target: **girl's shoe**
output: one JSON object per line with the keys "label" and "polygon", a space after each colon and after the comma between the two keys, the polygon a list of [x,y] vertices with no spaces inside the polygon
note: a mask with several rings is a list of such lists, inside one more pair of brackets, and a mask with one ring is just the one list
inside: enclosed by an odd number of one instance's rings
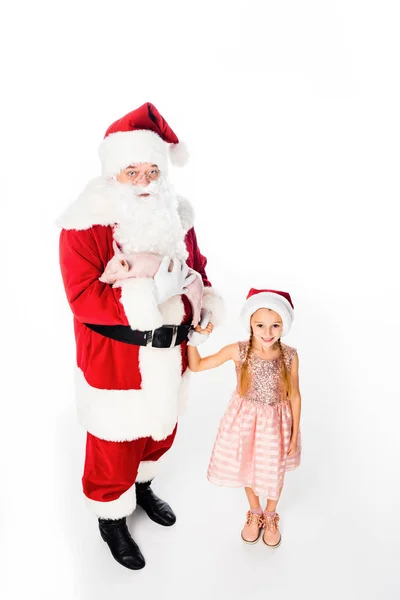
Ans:
{"label": "girl's shoe", "polygon": [[280,518],[277,513],[271,517],[264,513],[264,529],[263,540],[264,544],[272,548],[276,548],[280,545],[281,541],[281,536],[278,525]]}
{"label": "girl's shoe", "polygon": [[259,540],[264,522],[264,516],[253,513],[249,510],[246,516],[246,522],[242,530],[241,535],[243,541],[248,544],[255,544]]}

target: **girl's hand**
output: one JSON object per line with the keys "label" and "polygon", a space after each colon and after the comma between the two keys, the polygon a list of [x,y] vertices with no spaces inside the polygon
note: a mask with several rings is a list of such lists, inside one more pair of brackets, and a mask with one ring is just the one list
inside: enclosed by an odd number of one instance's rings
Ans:
{"label": "girl's hand", "polygon": [[292,436],[290,441],[289,448],[287,454],[289,456],[290,456],[294,455],[297,451],[298,444],[298,440],[297,436]]}

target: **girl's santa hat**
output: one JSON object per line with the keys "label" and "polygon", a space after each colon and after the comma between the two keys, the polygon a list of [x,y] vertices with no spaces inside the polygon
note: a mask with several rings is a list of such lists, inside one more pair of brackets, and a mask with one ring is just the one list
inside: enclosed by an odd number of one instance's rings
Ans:
{"label": "girl's santa hat", "polygon": [[168,170],[168,157],[173,165],[183,166],[187,163],[188,155],[185,144],[181,142],[152,103],[145,103],[140,107],[114,122],[107,130],[103,141],[100,146],[99,151],[103,174],[115,175],[125,168],[136,163],[147,163],[156,164],[165,175]]}
{"label": "girl's santa hat", "polygon": [[285,292],[265,289],[259,290],[252,288],[247,295],[246,301],[241,311],[240,317],[243,325],[250,335],[250,320],[252,315],[258,310],[262,308],[271,309],[279,314],[283,322],[282,337],[288,334],[294,319],[294,307],[289,293]]}

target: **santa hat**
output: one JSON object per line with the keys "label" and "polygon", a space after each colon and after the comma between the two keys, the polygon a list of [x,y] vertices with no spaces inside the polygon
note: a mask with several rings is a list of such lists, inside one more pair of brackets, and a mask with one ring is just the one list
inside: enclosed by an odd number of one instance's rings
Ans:
{"label": "santa hat", "polygon": [[288,334],[294,319],[294,307],[289,293],[285,292],[265,289],[259,290],[252,288],[247,295],[246,301],[242,309],[240,317],[243,325],[250,335],[250,317],[259,309],[264,308],[273,310],[279,314],[283,322],[282,336]]}
{"label": "santa hat", "polygon": [[99,151],[103,174],[116,174],[131,164],[140,163],[147,163],[156,164],[163,173],[168,172],[168,156],[172,163],[178,166],[183,166],[187,163],[188,155],[185,144],[181,142],[152,103],[145,103],[140,107],[114,122],[107,130],[103,141],[100,146]]}

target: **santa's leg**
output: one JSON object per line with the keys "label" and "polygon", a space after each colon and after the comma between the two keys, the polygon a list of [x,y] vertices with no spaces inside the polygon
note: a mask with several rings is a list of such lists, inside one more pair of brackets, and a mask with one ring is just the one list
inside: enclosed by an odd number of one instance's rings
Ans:
{"label": "santa's leg", "polygon": [[177,427],[176,425],[174,431],[164,440],[156,442],[152,438],[148,438],[143,453],[143,460],[140,464],[136,481],[136,493],[137,503],[147,514],[152,520],[161,525],[166,526],[170,526],[174,524],[176,520],[176,516],[168,503],[160,499],[151,489],[151,483],[157,471],[159,458],[167,452],[171,447],[175,438]]}
{"label": "santa's leg", "polygon": [[136,506],[135,482],[140,462],[143,456],[143,452],[148,438],[140,438],[136,440],[127,442],[111,442],[100,439],[88,433],[87,437],[85,466],[82,481],[86,501],[90,510],[99,517],[99,527],[102,538],[108,545],[115,560],[127,568],[136,570],[145,567],[145,560],[139,548],[132,538],[128,530],[125,517],[132,513]]}

